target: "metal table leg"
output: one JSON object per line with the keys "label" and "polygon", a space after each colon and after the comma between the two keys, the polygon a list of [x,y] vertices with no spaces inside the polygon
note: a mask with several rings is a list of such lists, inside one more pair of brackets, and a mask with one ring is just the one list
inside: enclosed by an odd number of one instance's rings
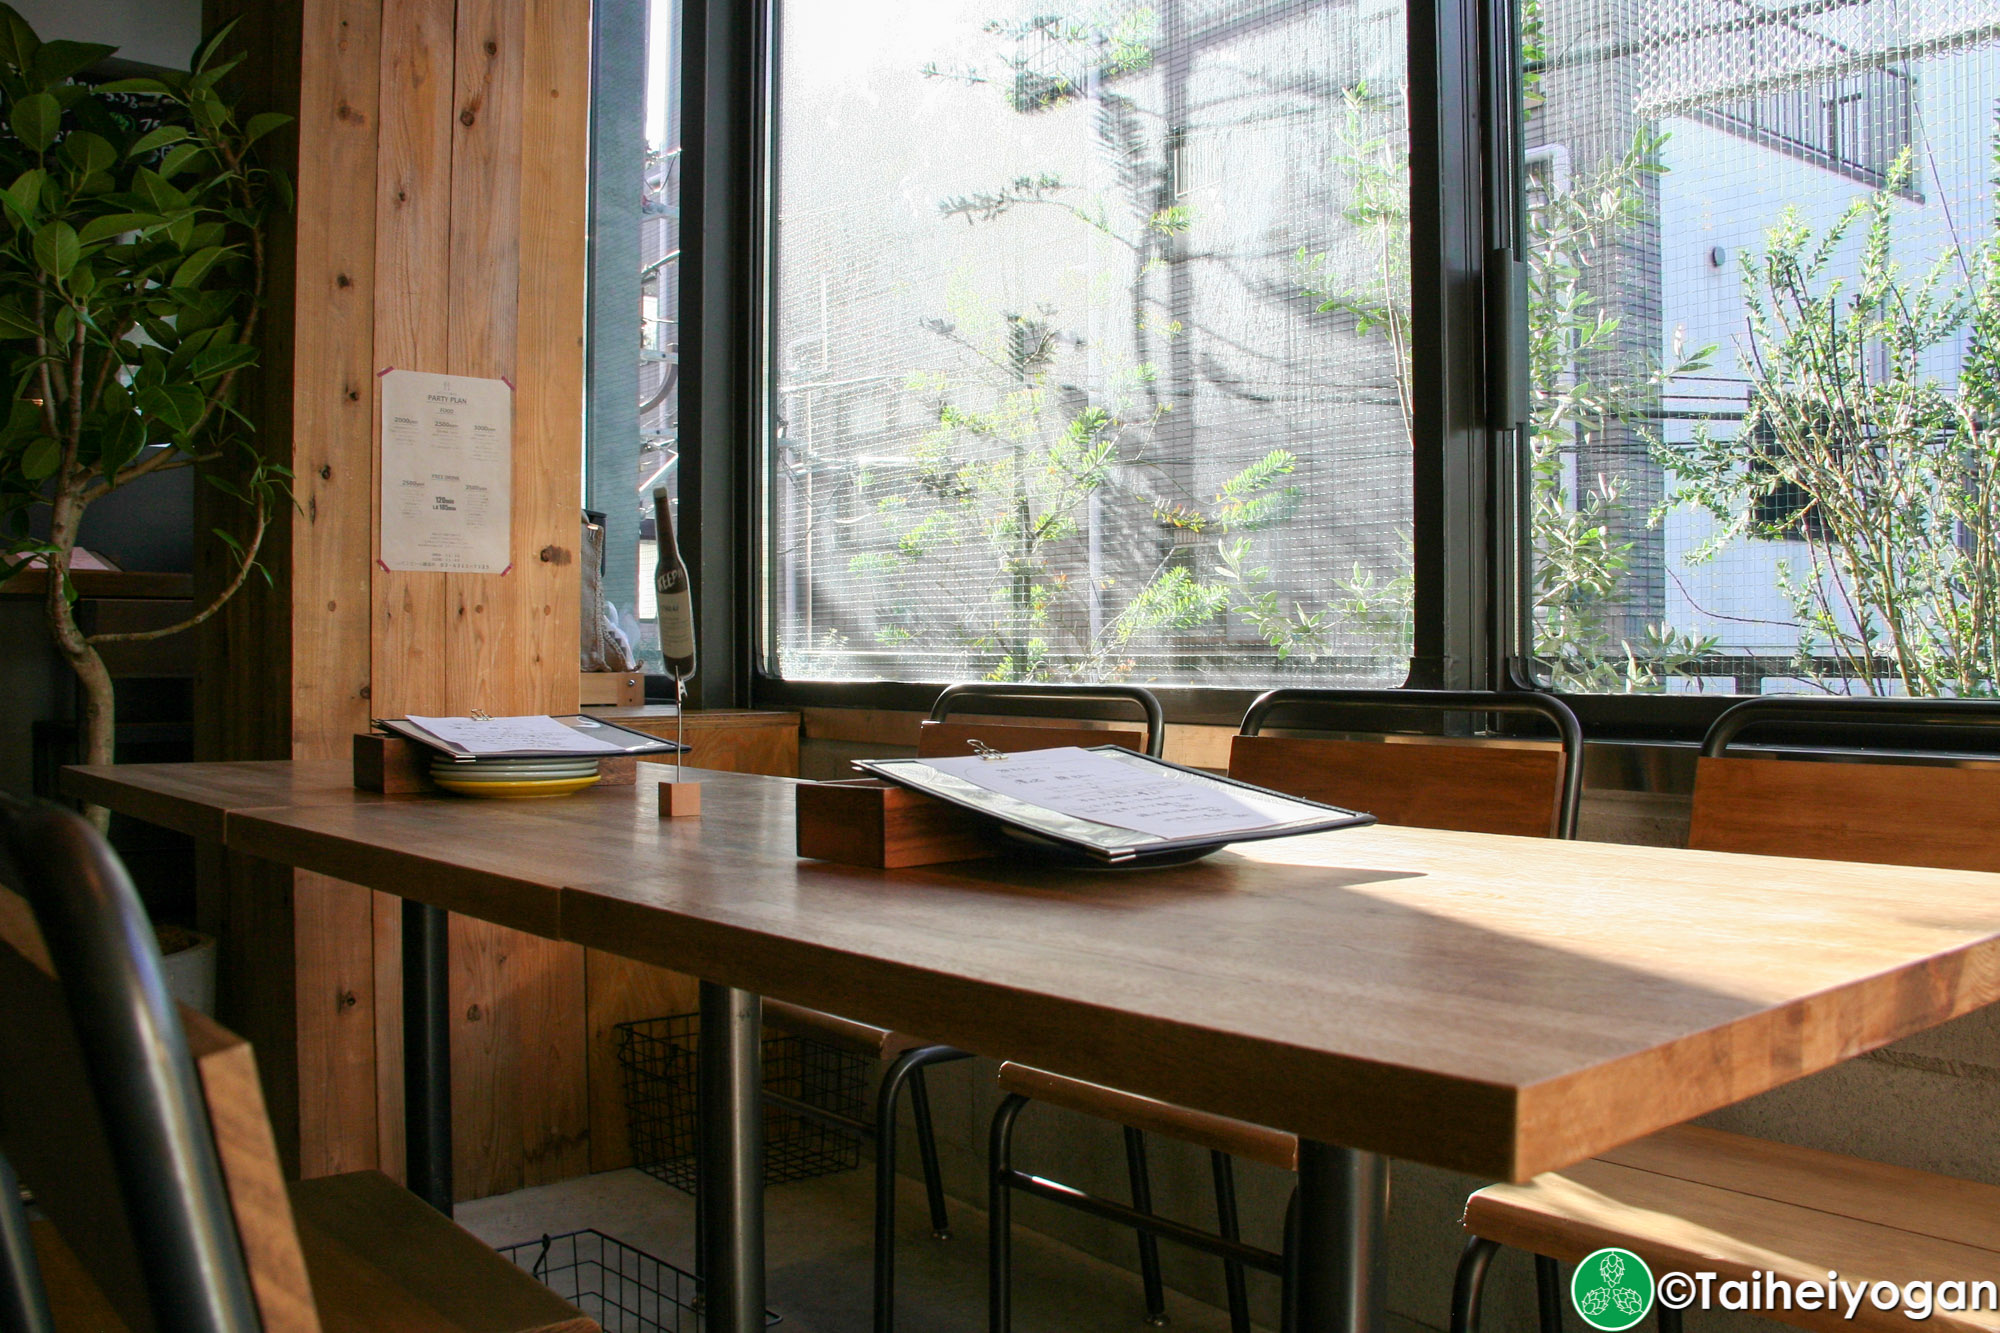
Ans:
{"label": "metal table leg", "polygon": [[1376,1333],[1382,1326],[1381,1231],[1387,1205],[1388,1161],[1376,1155],[1302,1139],[1299,1145],[1298,1230],[1298,1328],[1304,1333]]}
{"label": "metal table leg", "polygon": [[765,1303],[765,1263],[763,1203],[762,998],[756,994],[702,981],[700,988],[701,1034],[699,1060],[700,1131],[697,1187],[701,1199],[705,1329],[710,1333],[762,1333]]}
{"label": "metal table leg", "polygon": [[453,1210],[449,978],[449,915],[445,910],[406,899],[403,905],[403,1002],[407,1181],[409,1189],[449,1217]]}

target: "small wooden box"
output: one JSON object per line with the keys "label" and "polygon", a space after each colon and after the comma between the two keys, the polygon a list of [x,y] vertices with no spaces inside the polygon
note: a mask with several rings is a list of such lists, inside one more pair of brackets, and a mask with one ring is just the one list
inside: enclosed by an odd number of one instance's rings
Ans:
{"label": "small wooden box", "polygon": [[983,858],[997,852],[997,837],[979,816],[928,796],[875,778],[801,784],[796,788],[797,846],[799,856],[878,868],[900,868]]}
{"label": "small wooden box", "polygon": [[352,750],[352,782],[357,789],[388,794],[408,794],[435,790],[427,777],[430,750],[402,737],[369,732],[354,734]]}
{"label": "small wooden box", "polygon": [[645,702],[644,676],[637,672],[584,672],[580,679],[580,705],[586,707],[598,706],[641,707]]}

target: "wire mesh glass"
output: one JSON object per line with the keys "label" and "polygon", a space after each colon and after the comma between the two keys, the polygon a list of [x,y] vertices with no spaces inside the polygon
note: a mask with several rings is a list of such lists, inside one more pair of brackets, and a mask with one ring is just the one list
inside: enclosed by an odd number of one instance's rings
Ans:
{"label": "wire mesh glass", "polygon": [[1533,412],[1536,647],[1556,685],[1585,692],[1991,694],[2000,686],[2000,639],[1965,634],[2000,585],[1994,495],[2000,435],[1971,426],[1995,379],[1969,312],[2000,290],[1992,176],[2000,92],[2000,27],[1990,0],[1518,0],[1525,35]]}
{"label": "wire mesh glass", "polygon": [[773,294],[766,472],[768,657],[777,674],[801,680],[1133,680],[1203,684],[1394,683],[1406,674],[1411,580],[1408,197],[1403,0],[1194,0],[1050,6],[1040,0],[788,0],[778,6]]}
{"label": "wire mesh glass", "polygon": [[[694,1192],[699,1130],[697,1082],[700,1015],[690,1013],[618,1024],[618,1058],[622,1070],[634,1166],[687,1193]],[[863,1121],[866,1110],[866,1083],[870,1060],[797,1034],[767,1036],[762,1046],[765,1094],[850,1122]],[[765,1183],[777,1184],[855,1169],[860,1163],[860,1131],[778,1103],[765,1109]]]}
{"label": "wire mesh glass", "polygon": [[[498,1252],[598,1323],[605,1333],[695,1333],[700,1327],[699,1280],[682,1269],[592,1228],[501,1247]],[[780,1323],[780,1317],[766,1311],[766,1327]]]}

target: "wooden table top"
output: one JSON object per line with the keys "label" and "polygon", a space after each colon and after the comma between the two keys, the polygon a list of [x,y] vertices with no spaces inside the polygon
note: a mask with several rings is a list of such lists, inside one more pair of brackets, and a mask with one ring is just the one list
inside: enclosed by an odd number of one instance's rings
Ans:
{"label": "wooden table top", "polygon": [[[558,802],[492,803],[415,796],[240,809],[226,820],[230,846],[501,921],[509,909],[545,921],[533,929],[746,989],[1333,1142],[1496,1177],[1523,1179],[1811,1073],[2000,998],[2000,876],[1381,827],[1243,845],[1189,866],[1142,872],[1089,872],[996,861],[885,872],[797,859],[788,781],[706,772],[702,817],[664,822],[654,813],[657,772],[642,764],[637,788],[598,789]],[[131,770],[96,775],[108,797]],[[150,794],[161,779],[142,774],[132,788]]]}
{"label": "wooden table top", "polygon": [[225,818],[232,811],[267,806],[374,803],[386,798],[353,788],[351,762],[343,761],[245,761],[222,763],[167,763],[65,767],[60,777],[63,794],[211,842],[223,842]]}

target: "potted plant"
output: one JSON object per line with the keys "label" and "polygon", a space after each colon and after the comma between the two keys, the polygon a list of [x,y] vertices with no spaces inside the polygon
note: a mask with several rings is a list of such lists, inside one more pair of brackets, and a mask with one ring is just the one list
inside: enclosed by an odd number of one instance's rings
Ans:
{"label": "potted plant", "polygon": [[[115,48],[68,41],[42,42],[13,8],[0,3],[0,367],[5,367],[0,427],[0,585],[32,568],[47,569],[46,620],[57,649],[80,681],[83,758],[99,765],[113,760],[114,695],[99,644],[165,637],[208,619],[250,577],[276,506],[289,502],[288,472],[259,453],[250,422],[235,406],[240,376],[255,363],[267,262],[267,218],[291,200],[286,177],[257,163],[252,146],[290,118],[266,113],[241,122],[217,86],[238,61],[217,58],[228,27],[201,44],[187,71],[95,82],[88,76]],[[221,590],[180,623],[142,632],[89,635],[79,629],[70,572],[82,518],[92,503],[143,476],[185,467],[247,508],[244,536],[214,532],[230,550],[234,569]]]}

